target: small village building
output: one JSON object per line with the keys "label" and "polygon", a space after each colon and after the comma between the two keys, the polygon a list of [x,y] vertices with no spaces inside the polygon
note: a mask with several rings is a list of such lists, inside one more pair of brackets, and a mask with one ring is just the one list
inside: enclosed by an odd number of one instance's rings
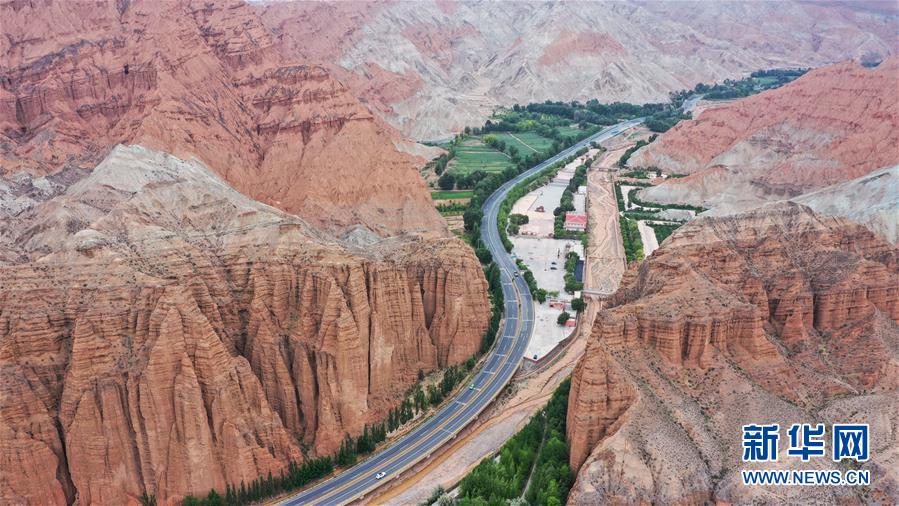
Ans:
{"label": "small village building", "polygon": [[574,231],[585,231],[587,226],[587,216],[584,214],[579,214],[571,212],[567,212],[565,217],[565,221],[563,227],[565,230]]}
{"label": "small village building", "polygon": [[564,311],[567,305],[566,301],[558,299],[550,299],[548,302],[548,306],[551,308],[561,310],[559,311]]}

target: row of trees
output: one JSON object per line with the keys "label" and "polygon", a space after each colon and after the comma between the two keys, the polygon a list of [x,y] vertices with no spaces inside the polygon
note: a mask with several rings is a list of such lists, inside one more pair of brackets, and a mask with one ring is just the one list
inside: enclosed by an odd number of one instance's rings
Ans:
{"label": "row of trees", "polygon": [[675,209],[692,210],[698,213],[705,211],[704,207],[685,204],[666,204],[642,201],[637,195],[639,188],[634,188],[629,191],[628,196],[629,201],[635,205],[638,205],[642,207],[653,207],[663,209]]}
{"label": "row of trees", "polygon": [[[504,504],[524,498],[529,504],[560,506],[566,501],[574,476],[568,464],[569,449],[565,439],[568,398],[570,387],[570,379],[566,379],[558,388],[542,411],[534,415],[526,426],[508,441],[498,452],[498,458],[486,458],[460,482],[458,499],[454,503],[460,506],[494,504]],[[529,476],[531,484],[525,489]]]}
{"label": "row of trees", "polygon": [[638,261],[643,259],[643,246],[636,221],[623,216],[620,219],[620,226],[626,258],[628,263]]}
{"label": "row of trees", "polygon": [[652,142],[657,138],[657,134],[653,134],[648,140],[640,140],[633,146],[627,149],[622,155],[617,163],[618,167],[622,169],[626,168],[628,161],[632,154],[642,147],[647,145]]}
{"label": "row of trees", "polygon": [[446,153],[439,155],[434,161],[434,167],[435,173],[439,176],[443,174],[448,164],[455,156],[455,145],[451,145]]}
{"label": "row of trees", "polygon": [[567,255],[565,262],[565,271],[564,280],[565,284],[564,288],[567,293],[572,293],[583,289],[583,283],[576,280],[575,271],[577,264],[580,259],[578,253],[574,251],[570,251]]}
{"label": "row of trees", "polygon": [[[316,459],[308,460],[302,464],[290,463],[286,473],[282,473],[276,477],[269,472],[266,478],[261,477],[252,481],[248,484],[242,481],[238,486],[227,484],[224,496],[212,489],[205,497],[186,496],[182,501],[182,506],[240,506],[250,504],[278,494],[298,489],[331,473],[334,469],[334,460],[329,456]],[[150,502],[145,504],[155,504],[155,498]]]}

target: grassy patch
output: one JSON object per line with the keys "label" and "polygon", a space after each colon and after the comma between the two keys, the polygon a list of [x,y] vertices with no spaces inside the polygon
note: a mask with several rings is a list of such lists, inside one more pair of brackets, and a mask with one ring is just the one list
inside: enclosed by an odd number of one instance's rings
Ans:
{"label": "grassy patch", "polygon": [[643,251],[643,245],[637,225],[637,221],[624,217],[620,217],[620,225],[624,246],[626,256],[628,263],[642,260],[644,256]]}
{"label": "grassy patch", "polygon": [[536,152],[544,152],[552,147],[553,140],[542,136],[533,132],[519,132],[514,134],[497,132],[493,134],[500,140],[502,140],[508,146],[514,146],[518,149],[519,153],[526,154]]}
{"label": "grassy patch", "polygon": [[432,191],[431,196],[433,200],[442,200],[465,199],[470,199],[473,195],[473,190],[462,190],[460,191]]}
{"label": "grassy patch", "polygon": [[480,170],[489,173],[501,172],[512,165],[511,159],[505,154],[485,145],[478,138],[468,138],[460,145],[455,148],[455,156],[448,166],[448,170],[456,174],[468,174]]}
{"label": "grassy patch", "polygon": [[585,132],[579,128],[575,127],[567,126],[562,127],[558,127],[557,130],[561,136],[566,137],[573,137],[578,138]]}

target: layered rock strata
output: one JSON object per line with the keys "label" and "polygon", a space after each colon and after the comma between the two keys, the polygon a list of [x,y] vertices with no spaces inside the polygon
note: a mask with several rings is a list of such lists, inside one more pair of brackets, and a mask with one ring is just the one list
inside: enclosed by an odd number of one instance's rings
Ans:
{"label": "layered rock strata", "polygon": [[[626,274],[620,288],[598,315],[588,347],[573,374],[567,426],[572,468],[580,470],[569,501],[573,504],[623,503],[770,502],[820,501],[831,502],[895,501],[899,494],[899,477],[896,473],[899,371],[896,366],[899,332],[899,250],[861,226],[844,219],[817,215],[802,205],[783,203],[731,217],[701,217],[678,230],[654,255]],[[786,428],[792,423],[869,422],[872,433],[871,460],[861,465],[879,479],[866,490],[848,487],[748,487],[741,485],[741,424],[776,422]],[[770,468],[845,468],[825,459],[803,464],[800,459],[782,458]],[[787,438],[781,435],[781,452],[785,451]]]}
{"label": "layered rock strata", "polygon": [[846,62],[812,71],[790,84],[705,111],[692,121],[683,121],[649,145],[635,152],[628,162],[632,166],[656,166],[667,172],[689,175],[683,178],[676,178],[641,192],[641,198],[662,203],[691,203],[724,212],[756,205],[760,202],[793,198],[805,193],[858,178],[899,163],[899,57],[891,57],[874,68],[866,68],[856,62]]}
{"label": "layered rock strata", "polygon": [[129,503],[146,492],[165,502],[282,471],[289,461],[335,452],[345,434],[359,434],[365,424],[382,420],[419,373],[462,361],[477,351],[485,326],[486,288],[477,262],[461,242],[410,237],[370,241],[364,246],[327,239],[302,220],[242,196],[200,164],[138,146],[118,146],[92,173],[60,194],[3,223],[0,294],[0,503]]}

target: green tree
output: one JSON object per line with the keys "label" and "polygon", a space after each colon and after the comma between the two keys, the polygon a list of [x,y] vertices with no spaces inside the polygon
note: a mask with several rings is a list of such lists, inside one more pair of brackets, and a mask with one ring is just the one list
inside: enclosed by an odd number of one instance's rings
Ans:
{"label": "green tree", "polygon": [[583,298],[576,298],[572,300],[571,304],[573,309],[578,312],[582,312],[586,307],[586,303]]}
{"label": "green tree", "polygon": [[564,311],[558,316],[557,321],[558,325],[563,325],[569,320],[571,316],[568,312]]}
{"label": "green tree", "polygon": [[442,190],[447,191],[451,190],[454,188],[456,180],[455,176],[452,173],[446,172],[438,179],[438,185]]}

